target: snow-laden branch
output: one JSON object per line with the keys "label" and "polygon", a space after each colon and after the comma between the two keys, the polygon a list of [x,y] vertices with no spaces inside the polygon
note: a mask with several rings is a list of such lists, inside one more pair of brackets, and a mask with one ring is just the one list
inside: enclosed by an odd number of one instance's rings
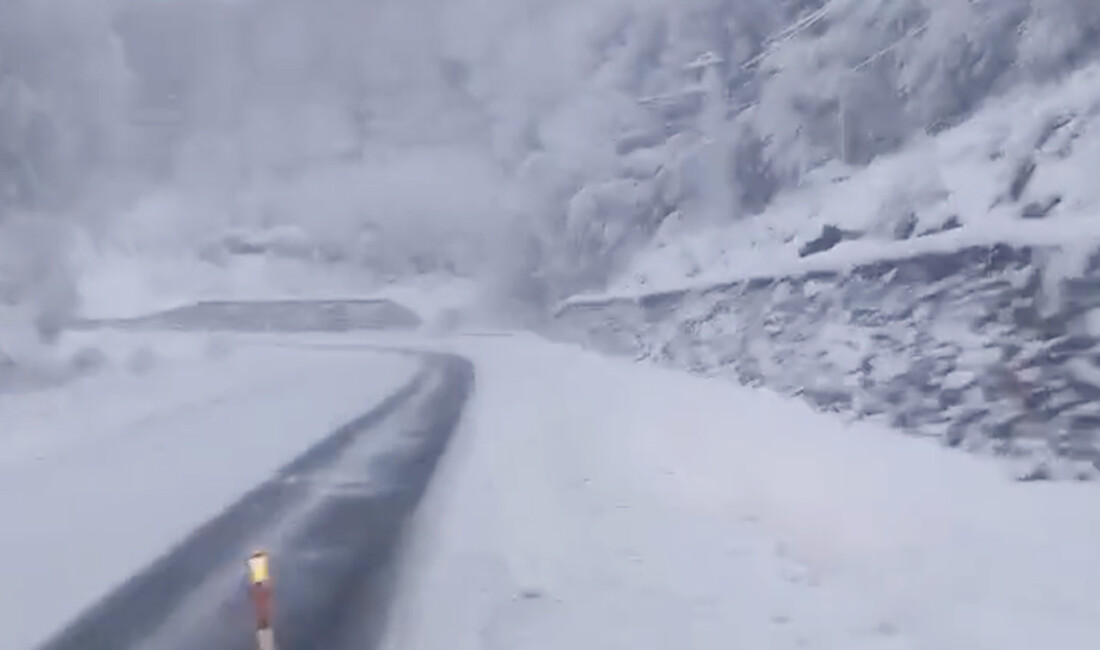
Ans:
{"label": "snow-laden branch", "polygon": [[884,56],[894,51],[907,41],[920,35],[927,31],[928,27],[928,23],[926,22],[895,41],[886,47],[866,58],[851,69],[851,71],[856,72],[860,71]]}
{"label": "snow-laden branch", "polygon": [[754,66],[775,52],[783,45],[797,37],[827,17],[836,4],[835,0],[826,4],[819,9],[805,16],[766,40],[763,51],[742,64],[741,69],[746,70]]}

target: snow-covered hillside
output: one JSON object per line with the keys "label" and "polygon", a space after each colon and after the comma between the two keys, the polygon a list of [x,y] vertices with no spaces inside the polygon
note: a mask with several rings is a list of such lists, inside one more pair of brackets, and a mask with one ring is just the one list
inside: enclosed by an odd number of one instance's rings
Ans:
{"label": "snow-covered hillside", "polygon": [[1100,243],[1100,196],[1095,173],[1100,163],[1100,67],[1093,64],[1061,81],[1027,85],[997,100],[955,128],[916,141],[861,168],[832,165],[810,175],[798,188],[780,195],[770,207],[747,219],[713,226],[682,236],[660,236],[639,253],[610,289],[611,294],[648,293],[766,275],[780,275],[815,269],[842,269],[879,260],[898,259],[925,252],[954,250],[962,246],[999,243],[1067,247],[1065,274],[1073,273],[1073,251],[1090,251]]}
{"label": "snow-covered hillside", "polygon": [[871,418],[954,445],[1028,459],[1020,473],[1026,477],[1093,477],[1100,462],[1100,414],[1093,406],[1100,384],[1097,363],[1100,341],[1096,325],[1100,199],[1094,177],[1100,158],[1100,68],[1093,64],[1062,80],[1019,88],[952,129],[919,140],[862,168],[825,166],[752,218],[680,236],[659,236],[633,260],[612,291],[573,297],[559,311],[568,336],[616,351],[801,395],[820,408]]}
{"label": "snow-covered hillside", "polygon": [[747,218],[692,228],[670,219],[607,289],[566,299],[558,311],[561,334],[605,349],[798,394],[820,408],[889,422],[896,427],[956,445],[1026,459],[1021,477],[1093,477],[1100,465],[1100,413],[1093,408],[1098,389],[1100,340],[1096,325],[1100,198],[1094,178],[1100,159],[1100,67],[1092,63],[1065,77],[1023,82],[1005,94],[988,97],[981,108],[952,127],[916,137],[860,167],[832,159],[804,174],[796,186],[779,192],[767,207]]}

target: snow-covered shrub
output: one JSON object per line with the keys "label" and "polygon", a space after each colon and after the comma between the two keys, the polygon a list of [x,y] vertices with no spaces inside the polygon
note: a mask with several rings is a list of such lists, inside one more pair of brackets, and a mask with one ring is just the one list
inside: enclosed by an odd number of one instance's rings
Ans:
{"label": "snow-covered shrub", "polygon": [[0,222],[0,354],[4,359],[4,373],[55,374],[61,367],[61,362],[55,355],[52,345],[75,311],[77,303],[74,283],[65,254],[65,229],[40,217],[10,216]]}

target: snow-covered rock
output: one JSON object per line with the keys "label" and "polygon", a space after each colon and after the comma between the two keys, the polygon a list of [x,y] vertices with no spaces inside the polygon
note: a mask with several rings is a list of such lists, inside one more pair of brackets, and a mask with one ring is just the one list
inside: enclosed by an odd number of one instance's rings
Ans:
{"label": "snow-covered rock", "polygon": [[886,420],[895,427],[943,440],[945,444],[1017,458],[1059,458],[1055,468],[1046,461],[1039,477],[1029,465],[1022,475],[1040,479],[1054,473],[1081,479],[1094,477],[1100,464],[1100,410],[1095,403],[1100,394],[1100,340],[1088,325],[1100,299],[1100,248],[1095,249],[1080,277],[1046,281],[1059,272],[1046,261],[1063,255],[1055,248],[987,244],[858,264],[852,269],[817,270],[750,277],[709,286],[634,296],[578,299],[563,303],[556,322],[558,334],[618,354],[628,354],[706,374],[727,376],[749,385],[765,385],[802,398],[821,409]]}

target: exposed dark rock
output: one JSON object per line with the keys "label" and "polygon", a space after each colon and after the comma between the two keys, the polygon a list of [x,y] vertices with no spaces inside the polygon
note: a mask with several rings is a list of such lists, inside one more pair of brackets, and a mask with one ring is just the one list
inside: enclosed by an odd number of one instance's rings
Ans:
{"label": "exposed dark rock", "polygon": [[958,216],[953,215],[947,219],[944,223],[936,227],[921,232],[916,236],[921,237],[947,232],[961,227],[961,222]]}
{"label": "exposed dark rock", "polygon": [[918,219],[915,213],[909,212],[903,219],[899,220],[895,226],[893,234],[896,240],[905,240],[911,238],[915,233],[918,223]]}
{"label": "exposed dark rock", "polygon": [[1063,200],[1061,196],[1053,196],[1041,201],[1033,201],[1026,204],[1021,212],[1021,217],[1028,219],[1039,219],[1044,218],[1050,214]]}
{"label": "exposed dark rock", "polygon": [[819,409],[829,411],[845,411],[851,408],[853,396],[849,393],[838,390],[804,390],[801,394],[804,398]]}
{"label": "exposed dark rock", "polygon": [[955,406],[963,405],[963,397],[966,391],[962,389],[946,389],[940,392],[938,398],[939,404],[941,408],[946,409]]}
{"label": "exposed dark rock", "polygon": [[828,224],[823,227],[822,232],[817,238],[808,242],[800,248],[799,253],[800,257],[805,257],[830,250],[840,243],[844,238],[841,229],[835,226]]}
{"label": "exposed dark rock", "polygon": [[685,298],[684,292],[668,292],[666,293],[649,294],[639,299],[639,306],[645,311],[647,320],[652,322],[671,317],[675,310]]}
{"label": "exposed dark rock", "polygon": [[1053,353],[1060,353],[1073,355],[1077,353],[1087,351],[1096,347],[1097,343],[1097,339],[1091,336],[1083,335],[1075,335],[1066,337],[1056,341],[1050,345],[1048,349]]}
{"label": "exposed dark rock", "polygon": [[1021,482],[1039,482],[1051,480],[1053,473],[1048,463],[1041,461],[1036,463],[1032,468],[1018,477],[1017,480]]}
{"label": "exposed dark rock", "polygon": [[1029,157],[1020,162],[1016,170],[1009,188],[1009,195],[1012,201],[1019,201],[1033,177],[1038,165],[1033,158]]}
{"label": "exposed dark rock", "polygon": [[1047,144],[1051,137],[1061,129],[1073,122],[1075,115],[1054,115],[1047,119],[1039,135],[1036,140],[1035,149],[1041,149]]}

